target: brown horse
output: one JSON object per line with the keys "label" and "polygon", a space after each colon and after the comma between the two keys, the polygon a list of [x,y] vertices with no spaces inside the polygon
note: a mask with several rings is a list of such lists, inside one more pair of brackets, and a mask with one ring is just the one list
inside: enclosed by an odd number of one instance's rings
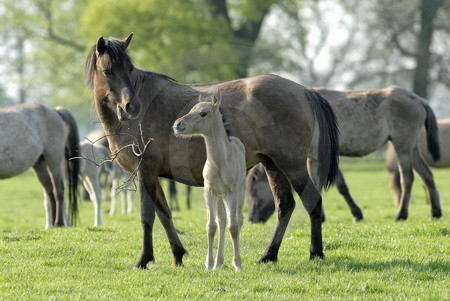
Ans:
{"label": "brown horse", "polygon": [[61,107],[53,109],[37,103],[27,103],[0,108],[0,179],[9,178],[21,174],[32,167],[38,179],[44,188],[44,204],[46,211],[46,228],[69,225],[65,211],[64,192],[64,174],[68,175],[69,201],[69,211],[72,222],[74,222],[77,214],[77,190],[79,170],[79,161],[69,159],[78,156],[79,143],[78,128],[74,117],[68,110]]}
{"label": "brown horse", "polygon": [[158,180],[158,176],[169,178],[193,186],[203,186],[202,170],[206,159],[205,143],[201,138],[180,139],[173,135],[172,126],[176,119],[186,114],[197,103],[200,94],[211,95],[218,92],[222,95],[222,109],[227,131],[242,141],[246,150],[246,167],[250,168],[260,162],[265,165],[277,205],[279,220],[272,239],[260,262],[276,261],[283,236],[295,205],[291,190],[291,184],[300,197],[311,219],[311,239],[310,258],[323,257],[321,218],[322,204],[321,195],[309,176],[307,168],[307,160],[314,131],[318,133],[321,146],[318,153],[319,165],[318,169],[319,187],[331,185],[337,172],[338,162],[338,128],[332,108],[318,93],[286,79],[273,75],[266,75],[217,83],[191,85],[181,84],[167,76],[142,70],[135,67],[126,51],[133,34],[122,40],[100,37],[89,53],[85,67],[86,82],[93,90],[95,106],[108,138],[112,152],[117,154],[117,160],[125,169],[138,174],[141,200],[141,218],[143,229],[143,250],[136,267],[145,268],[147,263],[154,260],[152,237],[152,230],[156,213],[165,229],[171,246],[175,265],[181,265],[183,256],[186,252],[175,230],[168,205]]}
{"label": "brown horse", "polygon": [[[413,169],[417,171],[425,185],[431,207],[431,217],[438,218],[442,216],[439,194],[436,188],[432,174],[422,155],[426,156],[429,161],[437,161],[440,156],[439,140],[436,119],[431,109],[422,98],[403,88],[393,86],[381,89],[349,91],[338,91],[322,89],[317,89],[329,102],[333,108],[339,121],[340,139],[340,156],[360,157],[368,154],[378,149],[388,141],[391,141],[400,159],[399,163],[402,181],[398,193],[400,208],[396,220],[405,220],[408,216],[408,208],[413,178]],[[267,180],[259,167],[249,172],[247,180],[247,197],[250,203],[250,220],[254,222],[265,221],[273,211],[273,201],[264,184]],[[336,181],[336,186],[347,202],[356,220],[362,219],[362,212],[351,196],[340,169]],[[426,131],[422,133],[423,143],[418,143],[420,129],[425,126]]]}

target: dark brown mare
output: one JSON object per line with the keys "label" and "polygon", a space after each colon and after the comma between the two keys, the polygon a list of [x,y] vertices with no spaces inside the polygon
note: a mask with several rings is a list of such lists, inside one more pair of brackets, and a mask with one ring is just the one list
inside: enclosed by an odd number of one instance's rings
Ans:
{"label": "dark brown mare", "polygon": [[[322,236],[322,202],[321,195],[309,176],[307,168],[307,161],[313,134],[317,121],[320,139],[318,176],[319,174],[319,187],[331,185],[336,175],[338,164],[338,127],[332,108],[318,93],[293,82],[274,75],[266,75],[217,83],[192,85],[181,84],[167,76],[135,68],[126,50],[131,40],[132,35],[123,40],[100,37],[89,53],[85,67],[86,82],[93,90],[95,106],[108,138],[113,153],[118,153],[117,162],[130,172],[137,171],[141,201],[141,218],[143,229],[143,250],[136,267],[145,268],[148,262],[154,261],[152,237],[152,230],[156,213],[165,229],[172,249],[175,265],[181,265],[183,256],[186,252],[175,230],[168,205],[158,180],[158,176],[169,178],[193,186],[203,186],[202,170],[206,159],[205,143],[202,138],[181,139],[174,136],[172,126],[176,119],[186,114],[198,102],[199,94],[221,93],[223,114],[226,128],[232,136],[239,137],[246,149],[246,164],[248,169],[262,161],[267,171],[278,209],[278,221],[274,235],[260,262],[276,261],[282,239],[295,205],[291,190],[291,184],[299,195],[311,219],[311,237],[310,258],[323,257]],[[152,138],[154,143],[147,144]]]}

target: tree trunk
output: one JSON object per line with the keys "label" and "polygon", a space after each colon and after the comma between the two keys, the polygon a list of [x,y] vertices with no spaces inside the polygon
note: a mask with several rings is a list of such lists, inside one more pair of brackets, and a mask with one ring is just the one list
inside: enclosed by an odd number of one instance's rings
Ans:
{"label": "tree trunk", "polygon": [[443,0],[421,0],[420,10],[421,16],[421,30],[419,34],[416,56],[416,68],[414,73],[413,86],[413,92],[427,99],[428,94],[429,78],[430,56],[431,58],[430,48],[434,27],[433,22],[438,10],[443,4]]}

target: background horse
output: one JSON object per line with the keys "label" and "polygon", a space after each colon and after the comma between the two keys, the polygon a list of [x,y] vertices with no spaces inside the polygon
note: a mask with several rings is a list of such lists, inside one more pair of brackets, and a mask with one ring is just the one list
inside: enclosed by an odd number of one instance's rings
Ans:
{"label": "background horse", "polygon": [[[391,141],[397,153],[401,159],[399,163],[402,178],[399,196],[400,206],[396,219],[401,220],[407,219],[408,213],[408,207],[413,179],[413,169],[417,171],[426,187],[431,207],[432,217],[438,218],[442,216],[439,195],[435,185],[432,173],[422,157],[421,152],[431,161],[439,159],[440,155],[438,134],[436,120],[433,112],[423,99],[408,90],[398,87],[388,87],[383,89],[351,91],[337,91],[322,89],[317,89],[329,102],[334,110],[339,122],[340,138],[340,155],[351,157],[358,157],[367,155],[383,146],[387,141]],[[247,180],[247,197],[250,203],[249,218],[252,222],[264,221],[268,219],[273,211],[274,206],[270,204],[273,200],[268,192],[265,176],[260,170],[254,170],[249,172]],[[343,195],[349,206],[356,221],[363,219],[362,211],[351,196],[340,169],[335,183],[339,192]],[[420,129],[425,125],[426,131],[422,134],[424,142],[420,151],[418,141]]]}
{"label": "background horse", "polygon": [[123,40],[100,37],[86,59],[85,72],[87,84],[93,89],[95,107],[108,137],[111,151],[117,154],[117,162],[127,170],[138,175],[141,200],[141,219],[144,233],[142,253],[136,267],[145,268],[147,263],[154,260],[152,236],[152,231],[156,212],[167,233],[176,265],[180,265],[186,252],[175,230],[168,205],[157,176],[170,178],[188,185],[201,186],[203,182],[202,172],[206,157],[205,143],[202,138],[181,139],[173,135],[172,124],[179,117],[184,115],[196,104],[201,93],[209,94],[218,93],[222,94],[222,107],[226,130],[245,145],[247,169],[262,161],[267,170],[279,213],[279,220],[272,239],[260,262],[276,261],[281,242],[295,205],[291,190],[291,184],[299,195],[310,217],[311,223],[311,239],[310,258],[323,257],[322,234],[322,201],[320,193],[308,174],[307,161],[314,131],[319,137],[318,162],[318,187],[331,185],[337,172],[338,156],[338,128],[332,108],[318,93],[286,79],[273,75],[266,75],[217,83],[192,85],[180,84],[167,76],[142,70],[134,66],[126,50],[131,40],[132,34]]}
{"label": "background horse", "polygon": [[[438,131],[440,146],[440,160],[436,161],[434,160],[427,150],[427,142],[425,129],[423,127],[420,134],[418,143],[419,149],[426,163],[430,166],[436,168],[446,168],[450,167],[450,118],[436,120],[439,131]],[[395,203],[400,204],[401,193],[400,174],[398,166],[398,161],[396,157],[395,150],[390,143],[386,151],[385,164],[390,176],[391,184],[394,191]]]}
{"label": "background horse", "polygon": [[79,161],[69,159],[77,156],[79,139],[76,121],[68,110],[60,107],[53,109],[37,103],[24,104],[9,106],[0,108],[0,179],[9,178],[25,172],[31,167],[44,188],[46,215],[46,229],[55,226],[69,225],[65,212],[64,197],[64,182],[65,172],[63,166],[67,168],[69,196],[69,210],[71,221],[75,222],[77,211],[77,189],[79,169]]}

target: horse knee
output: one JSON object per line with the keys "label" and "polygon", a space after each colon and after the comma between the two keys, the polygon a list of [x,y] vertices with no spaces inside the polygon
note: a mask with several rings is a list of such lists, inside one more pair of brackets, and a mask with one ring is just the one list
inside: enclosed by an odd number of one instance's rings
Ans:
{"label": "horse knee", "polygon": [[209,221],[208,221],[206,225],[206,229],[209,236],[214,235],[215,235],[217,228],[217,223],[213,220]]}
{"label": "horse knee", "polygon": [[233,223],[231,223],[228,228],[229,231],[232,237],[237,237],[239,234],[239,226],[237,222]]}

